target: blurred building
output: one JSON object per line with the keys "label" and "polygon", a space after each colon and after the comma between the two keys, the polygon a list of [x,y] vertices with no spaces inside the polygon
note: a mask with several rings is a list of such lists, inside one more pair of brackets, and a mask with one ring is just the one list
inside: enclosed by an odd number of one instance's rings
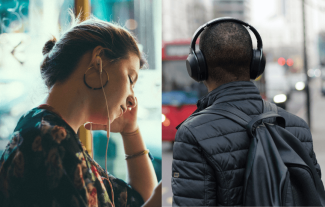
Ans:
{"label": "blurred building", "polygon": [[212,1],[208,0],[203,0],[199,1],[195,0],[179,0],[175,1],[171,0],[164,0],[162,3],[163,8],[162,9],[162,23],[163,23],[162,27],[163,35],[162,37],[163,41],[170,41],[184,39],[190,39],[197,28],[212,18]]}
{"label": "blurred building", "polygon": [[213,3],[213,18],[215,18],[227,16],[239,19],[245,21],[249,21],[250,19],[250,4],[249,0],[214,0]]}
{"label": "blurred building", "polygon": [[[273,2],[269,1],[266,7],[261,6],[255,8],[253,12],[258,13],[269,10],[271,13],[267,17],[255,15],[251,22],[256,28],[262,36],[264,46],[264,50],[266,53],[269,61],[274,61],[281,57],[294,59],[294,66],[296,70],[301,71],[303,67],[303,26],[302,5],[302,1],[292,0],[274,0]],[[322,21],[325,17],[325,2],[318,0],[312,0],[308,1],[305,1],[306,15],[306,38],[307,44],[308,64],[310,68],[318,67],[320,61],[318,47],[318,36],[321,31],[325,31],[325,26]],[[252,4],[259,2],[264,2],[266,1],[253,0]]]}
{"label": "blurred building", "polygon": [[199,0],[201,1],[193,0],[179,0],[175,1],[171,0],[165,0],[162,2],[163,10],[162,16],[163,26],[163,41],[169,41],[178,40],[191,39],[193,34],[198,27],[212,19],[220,17],[232,17],[240,19],[244,21],[250,20],[250,0]]}

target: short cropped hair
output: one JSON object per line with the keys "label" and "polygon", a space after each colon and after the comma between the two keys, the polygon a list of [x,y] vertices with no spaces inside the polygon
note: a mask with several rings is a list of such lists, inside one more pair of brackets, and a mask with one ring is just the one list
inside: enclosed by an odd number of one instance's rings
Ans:
{"label": "short cropped hair", "polygon": [[224,82],[231,78],[241,79],[245,78],[249,78],[249,74],[252,55],[252,41],[249,33],[247,29],[242,25],[237,23],[229,22],[224,22],[212,26],[206,29],[202,33],[200,37],[199,47],[203,54],[205,58],[207,64],[208,70],[208,75],[213,81],[220,82]]}

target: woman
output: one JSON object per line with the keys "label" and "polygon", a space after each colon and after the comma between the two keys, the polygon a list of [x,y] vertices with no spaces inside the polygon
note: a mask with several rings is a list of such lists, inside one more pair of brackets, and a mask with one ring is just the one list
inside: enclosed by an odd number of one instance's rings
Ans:
{"label": "woman", "polygon": [[[126,30],[118,26],[96,19],[92,18],[81,23],[76,24],[57,41],[55,38],[47,42],[43,48],[44,60],[41,66],[41,73],[50,92],[45,103],[33,109],[21,117],[7,146],[0,160],[0,206],[140,206],[148,199],[157,183],[154,170],[137,124],[137,100],[132,89],[136,83],[139,71],[146,61],[141,56],[134,37]],[[130,185],[119,179],[107,174],[88,154],[82,145],[76,133],[79,127],[86,122],[94,123],[85,125],[89,129],[106,129],[113,132],[120,132],[122,136],[125,150]]]}

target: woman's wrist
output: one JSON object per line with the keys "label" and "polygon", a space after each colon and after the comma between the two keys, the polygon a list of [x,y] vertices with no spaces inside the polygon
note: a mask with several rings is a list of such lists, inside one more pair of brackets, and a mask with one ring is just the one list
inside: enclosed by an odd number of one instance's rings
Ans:
{"label": "woman's wrist", "polygon": [[131,137],[139,134],[140,133],[139,128],[138,126],[134,128],[135,129],[120,132],[120,133],[124,139],[125,136],[126,137]]}

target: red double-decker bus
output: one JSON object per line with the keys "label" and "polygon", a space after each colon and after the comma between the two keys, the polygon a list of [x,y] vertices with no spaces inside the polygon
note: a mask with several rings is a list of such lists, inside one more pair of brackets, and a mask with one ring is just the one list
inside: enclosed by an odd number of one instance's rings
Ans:
{"label": "red double-decker bus", "polygon": [[185,60],[188,56],[191,39],[185,40],[169,42],[163,42],[162,55],[162,126],[162,141],[174,141],[177,126],[196,110],[196,104],[198,99],[207,94],[207,90],[203,83],[199,83],[190,78],[187,72]]}

